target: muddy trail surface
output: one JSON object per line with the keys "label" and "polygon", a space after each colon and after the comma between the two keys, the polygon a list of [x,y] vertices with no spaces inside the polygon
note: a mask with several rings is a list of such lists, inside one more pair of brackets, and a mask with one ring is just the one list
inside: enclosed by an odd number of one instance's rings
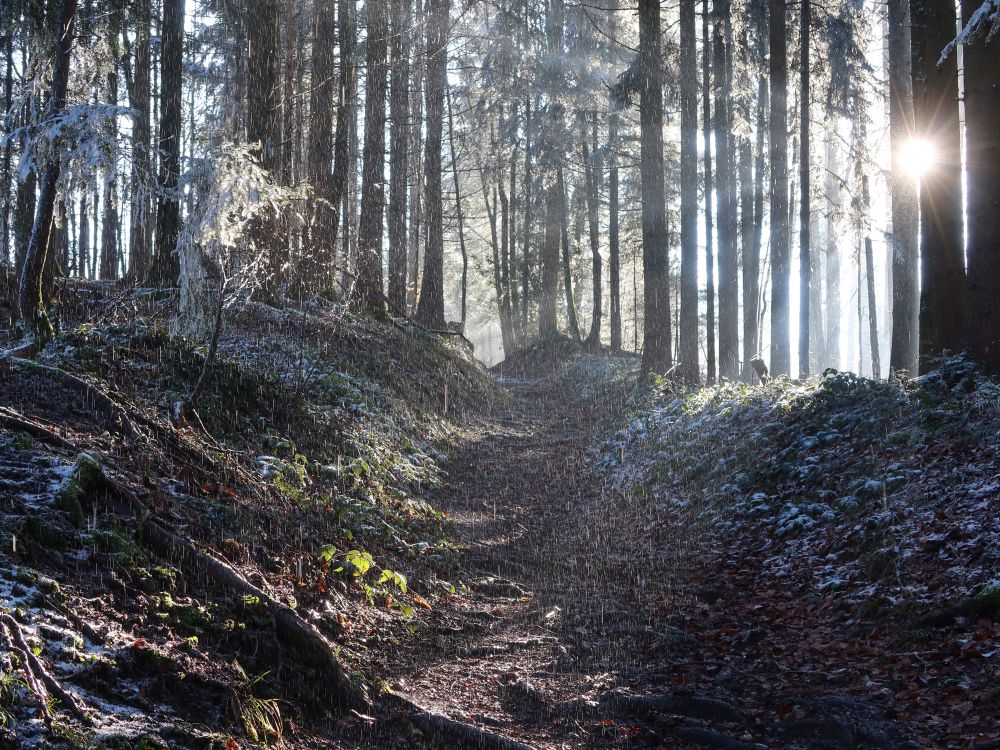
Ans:
{"label": "muddy trail surface", "polygon": [[[452,597],[452,606],[436,611],[433,643],[399,655],[392,687],[426,708],[496,734],[496,747],[912,748],[922,746],[913,729],[893,721],[882,695],[864,687],[863,675],[848,661],[837,675],[798,669],[791,655],[808,637],[808,625],[768,633],[772,596],[757,598],[753,568],[735,550],[707,541],[690,522],[647,498],[612,491],[586,463],[600,421],[616,408],[615,404],[571,401],[556,380],[504,381],[514,395],[510,409],[463,435],[449,462],[449,484],[432,501],[452,519],[457,540],[466,547],[466,576],[475,595]],[[780,651],[762,647],[776,638],[783,644]]]}

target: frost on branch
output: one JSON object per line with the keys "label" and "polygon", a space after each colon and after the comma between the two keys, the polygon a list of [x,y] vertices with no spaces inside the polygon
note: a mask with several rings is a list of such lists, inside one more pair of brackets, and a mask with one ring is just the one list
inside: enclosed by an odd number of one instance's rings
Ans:
{"label": "frost on branch", "polygon": [[180,263],[180,307],[174,334],[203,341],[211,332],[217,307],[252,293],[264,279],[269,266],[265,249],[259,245],[253,229],[264,219],[276,215],[301,197],[300,192],[276,184],[259,162],[259,146],[227,143],[222,145],[208,156],[196,161],[190,171],[182,177],[179,192],[191,191],[193,210],[185,223],[176,248]]}
{"label": "frost on branch", "polygon": [[988,45],[1000,31],[1000,0],[985,0],[981,6],[974,12],[957,37],[943,49],[937,64],[941,66],[958,45],[965,45],[981,40]]}

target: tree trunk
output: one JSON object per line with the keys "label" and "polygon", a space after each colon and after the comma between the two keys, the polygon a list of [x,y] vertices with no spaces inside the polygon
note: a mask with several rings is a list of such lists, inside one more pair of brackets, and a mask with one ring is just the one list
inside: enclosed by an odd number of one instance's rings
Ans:
{"label": "tree trunk", "polygon": [[[24,333],[37,346],[42,346],[55,334],[47,312],[50,300],[45,298],[44,276],[49,248],[60,168],[59,159],[51,159],[42,175],[35,217],[21,272],[18,294],[18,308]],[[56,44],[49,99],[46,114],[50,122],[65,109],[76,13],[76,0],[64,0],[54,29]]]}
{"label": "tree trunk", "polygon": [[173,286],[178,283],[179,261],[175,253],[180,231],[180,208],[178,196],[174,195],[177,188],[180,168],[180,147],[182,120],[182,94],[185,0],[163,0],[162,10],[159,138],[158,142],[161,155],[159,175],[160,196],[157,210],[156,251],[151,272],[151,279],[157,286]]}
{"label": "tree trunk", "polygon": [[678,375],[685,383],[697,385],[700,380],[698,348],[699,332],[699,310],[697,264],[698,240],[697,147],[698,126],[697,117],[696,0],[680,0],[680,108],[681,112],[680,157],[680,240],[681,247],[680,286],[680,307],[678,319]]}
{"label": "tree trunk", "polygon": [[798,342],[799,378],[805,380],[810,376],[810,328],[811,254],[810,156],[810,62],[811,0],[802,0],[800,14],[800,147],[799,174],[800,179],[799,276],[799,337]]}
{"label": "tree trunk", "polygon": [[336,5],[335,0],[317,0],[314,8],[312,58],[312,77],[310,95],[310,123],[307,147],[307,175],[315,193],[312,200],[306,268],[313,270],[313,279],[303,279],[305,285],[324,291],[331,287],[335,250],[336,226],[339,213],[334,193],[331,166],[333,159],[333,102],[337,87],[334,81],[336,62],[334,51],[336,39],[335,15]]}
{"label": "tree trunk", "polygon": [[[422,217],[423,197],[423,161],[422,157],[423,99],[422,94],[425,58],[423,51],[423,36],[415,31],[412,35],[414,39],[411,111],[412,110],[409,154],[413,154],[409,192],[410,205],[409,238],[407,262],[407,308],[411,313],[415,313],[418,299],[421,239],[424,228]],[[415,0],[415,29],[422,29],[425,15],[421,0]]]}
{"label": "tree trunk", "polygon": [[869,324],[870,353],[873,379],[881,379],[880,365],[877,312],[872,241],[870,236],[865,236],[865,254],[867,297]]}
{"label": "tree trunk", "polygon": [[828,205],[826,241],[826,284],[827,290],[826,313],[826,349],[828,360],[828,366],[839,369],[841,365],[840,337],[842,312],[840,302],[840,252],[834,215],[840,208],[840,191],[838,151],[834,140],[835,134],[830,134],[826,144],[826,167],[827,175],[825,189]]}
{"label": "tree trunk", "polygon": [[464,335],[467,318],[468,260],[468,256],[464,231],[464,220],[460,188],[460,183],[454,134],[454,121],[450,88],[446,86],[447,100],[447,109],[449,129],[449,147],[456,211],[457,226],[462,264],[461,291],[461,326]]}
{"label": "tree trunk", "polygon": [[738,159],[739,164],[741,248],[743,272],[742,281],[743,303],[743,380],[747,381],[750,361],[758,357],[758,334],[757,327],[760,263],[759,249],[755,245],[757,218],[755,211],[755,189],[753,169],[753,149],[749,137],[744,136],[739,140]]}
{"label": "tree trunk", "polygon": [[[117,167],[113,163],[105,181],[102,220],[102,250],[100,268],[100,279],[111,280],[118,278],[119,255],[117,238],[118,226],[117,185]],[[118,106],[118,75],[119,41],[121,19],[118,8],[111,8],[108,14],[107,37],[113,59],[107,76],[105,85],[108,105]],[[117,119],[112,117],[108,127],[109,137],[113,143],[118,139]]]}
{"label": "tree trunk", "polygon": [[[355,20],[355,0],[338,0],[338,11],[340,63],[339,96],[336,124],[336,134],[334,146],[334,163],[329,200],[331,209],[331,231],[329,243],[332,266],[336,265],[335,259],[339,227],[348,190],[348,182],[355,179],[352,156],[350,148],[357,97],[357,80],[355,56],[356,35]],[[335,282],[335,268],[331,267],[329,271],[330,286]]]}
{"label": "tree trunk", "polygon": [[526,113],[525,136],[526,141],[525,156],[525,176],[523,181],[525,200],[523,231],[523,246],[521,270],[521,279],[522,291],[519,327],[521,340],[526,343],[529,327],[530,270],[530,250],[531,234],[533,229],[532,218],[533,196],[532,165],[532,110],[530,97],[525,97]]}
{"label": "tree trunk", "polygon": [[666,373],[672,368],[671,333],[667,247],[668,242],[665,206],[663,145],[663,121],[662,62],[660,4],[655,0],[639,0],[640,60],[641,91],[640,106],[641,145],[640,164],[644,295],[644,320],[642,369],[644,373]]}
{"label": "tree trunk", "polygon": [[608,147],[610,160],[609,169],[609,271],[610,341],[612,351],[619,352],[622,348],[622,319],[621,315],[620,276],[621,263],[620,258],[619,197],[619,172],[617,148],[618,116],[611,112],[609,119]]}
{"label": "tree trunk", "polygon": [[791,358],[789,300],[790,272],[788,212],[787,118],[787,71],[786,0],[769,0],[770,94],[770,120],[769,124],[770,172],[771,318],[771,341],[770,372],[776,376],[789,375]]}
{"label": "tree trunk", "polygon": [[[8,142],[4,147],[0,163],[0,185],[2,185],[2,196],[0,206],[0,240],[3,244],[0,256],[0,263],[7,265],[12,262],[10,241],[11,233],[11,195],[10,184],[12,177],[12,143]],[[5,70],[4,77],[3,119],[5,130],[7,125],[6,116],[12,106],[13,98],[13,31],[10,31],[2,40]],[[6,278],[3,285],[6,286]]]}
{"label": "tree trunk", "polygon": [[718,209],[719,355],[719,379],[734,380],[739,376],[738,301],[739,277],[737,255],[736,209],[733,190],[734,183],[732,148],[732,126],[730,105],[731,91],[726,40],[728,35],[727,28],[730,22],[730,0],[716,0],[714,34],[715,106],[716,178]]}
{"label": "tree trunk", "polygon": [[961,152],[956,54],[950,55],[939,68],[938,63],[939,52],[956,36],[956,15],[954,3],[949,0],[912,0],[912,71],[916,133],[935,148],[936,162],[923,176],[919,190],[920,213],[921,296],[920,307],[920,354],[924,357],[938,355],[945,351],[958,351],[962,346],[962,318],[965,290]]}
{"label": "tree trunk", "polygon": [[542,254],[541,285],[541,292],[538,315],[539,327],[539,339],[544,342],[551,339],[557,335],[557,307],[560,240],[563,208],[561,204],[561,192],[559,184],[554,184],[546,191],[545,204],[546,216],[544,242]]}
{"label": "tree trunk", "polygon": [[716,321],[715,298],[715,266],[713,210],[713,181],[712,168],[713,132],[711,93],[711,46],[709,1],[704,0],[702,17],[703,57],[703,121],[704,167],[705,223],[706,288],[706,381],[709,386],[716,382]]}
{"label": "tree trunk", "polygon": [[[988,47],[983,40],[964,46],[966,150],[967,208],[968,307],[966,337],[971,352],[990,375],[1000,375],[1000,306],[997,302],[997,283],[1000,278],[1000,145],[997,141],[996,129],[1000,119],[1000,62],[994,41]],[[980,4],[963,0],[963,20],[967,22]]]}
{"label": "tree trunk", "polygon": [[[584,166],[586,181],[586,192],[589,238],[592,257],[592,290],[593,310],[591,327],[586,343],[589,348],[599,351],[601,343],[601,330],[603,313],[602,306],[602,260],[599,247],[599,200],[598,189],[600,178],[598,163],[589,150],[585,132],[582,137]],[[597,116],[596,111],[593,116],[592,129],[593,146],[595,153],[597,148]]]}
{"label": "tree trunk", "polygon": [[387,59],[389,27],[389,0],[368,0],[368,32],[366,46],[365,136],[364,140],[361,208],[358,232],[358,256],[356,265],[355,300],[360,308],[379,317],[385,314],[382,253],[384,204],[385,126]]}
{"label": "tree trunk", "polygon": [[424,255],[423,274],[416,318],[423,325],[429,328],[444,328],[443,267],[443,236],[441,166],[442,138],[444,111],[444,89],[447,84],[446,66],[449,25],[449,0],[428,0],[426,55],[426,107],[427,119],[424,166],[425,186],[425,199],[427,214],[427,239]]}
{"label": "tree trunk", "polygon": [[136,41],[134,53],[134,70],[133,83],[129,90],[130,107],[136,112],[132,125],[133,153],[131,223],[129,250],[130,261],[128,277],[132,283],[137,284],[146,281],[150,268],[150,204],[144,185],[145,177],[151,170],[150,79],[150,0],[142,0],[135,5],[136,21]]}
{"label": "tree trunk", "polygon": [[390,185],[388,215],[388,300],[390,311],[398,316],[406,313],[407,244],[406,228],[409,125],[409,49],[412,0],[392,0],[391,82],[390,97]]}
{"label": "tree trunk", "polygon": [[[763,281],[760,264],[762,256],[764,211],[764,185],[767,172],[768,158],[766,147],[766,141],[769,107],[769,91],[767,77],[761,74],[758,78],[756,137],[754,157],[753,216],[753,237],[750,263],[756,268],[756,273],[750,276],[750,282],[753,286],[753,299],[744,301],[746,313],[751,329],[745,329],[745,345],[751,345],[750,356],[744,363],[744,380],[749,383],[757,382],[757,377],[750,363],[753,359],[762,357],[761,342],[763,307],[761,288]],[[765,55],[765,50],[761,48],[761,58]],[[748,275],[745,266],[744,275]]]}
{"label": "tree trunk", "polygon": [[918,213],[916,186],[902,162],[901,149],[913,136],[913,85],[911,74],[910,6],[909,0],[888,0],[889,122],[890,128],[891,168],[889,176],[892,230],[890,241],[892,284],[892,331],[890,357],[890,370],[916,374],[919,345],[918,332],[919,302]]}
{"label": "tree trunk", "polygon": [[[580,341],[581,337],[573,289],[571,261],[571,251],[569,239],[569,204],[561,165],[557,169],[557,179],[556,183],[560,210],[560,239],[562,254],[563,285],[567,314],[567,321],[571,337],[576,341]],[[576,239],[578,247],[583,225],[579,220],[576,225]],[[576,196],[578,205],[579,192]],[[577,217],[583,219],[578,212]]]}

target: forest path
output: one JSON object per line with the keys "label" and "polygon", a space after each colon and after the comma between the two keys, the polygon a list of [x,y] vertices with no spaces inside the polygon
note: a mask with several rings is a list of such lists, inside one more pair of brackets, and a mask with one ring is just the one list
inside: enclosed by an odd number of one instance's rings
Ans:
{"label": "forest path", "polygon": [[[510,409],[464,434],[451,456],[448,485],[433,500],[452,520],[455,538],[466,548],[464,577],[476,594],[455,597],[450,607],[437,607],[433,643],[399,656],[394,687],[421,705],[536,748],[619,747],[812,748],[910,748],[875,702],[827,690],[822,683],[752,655],[755,644],[773,637],[805,639],[806,635],[719,629],[716,615],[740,624],[744,613],[760,609],[737,554],[709,547],[687,520],[668,516],[650,500],[613,492],[583,466],[598,424],[616,405],[572,400],[553,378],[533,381],[504,381],[514,395]],[[718,642],[730,642],[736,654],[719,656]],[[762,696],[761,681],[775,681]]]}

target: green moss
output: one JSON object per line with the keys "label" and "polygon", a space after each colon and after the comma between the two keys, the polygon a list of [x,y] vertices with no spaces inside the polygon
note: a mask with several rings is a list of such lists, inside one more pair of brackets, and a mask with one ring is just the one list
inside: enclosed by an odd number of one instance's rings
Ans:
{"label": "green moss", "polygon": [[88,494],[101,485],[105,479],[100,465],[94,457],[86,453],[80,453],[77,458],[70,473],[63,481],[56,493],[57,507],[67,513],[75,525],[79,527],[83,525],[85,518],[82,506],[82,502]]}

